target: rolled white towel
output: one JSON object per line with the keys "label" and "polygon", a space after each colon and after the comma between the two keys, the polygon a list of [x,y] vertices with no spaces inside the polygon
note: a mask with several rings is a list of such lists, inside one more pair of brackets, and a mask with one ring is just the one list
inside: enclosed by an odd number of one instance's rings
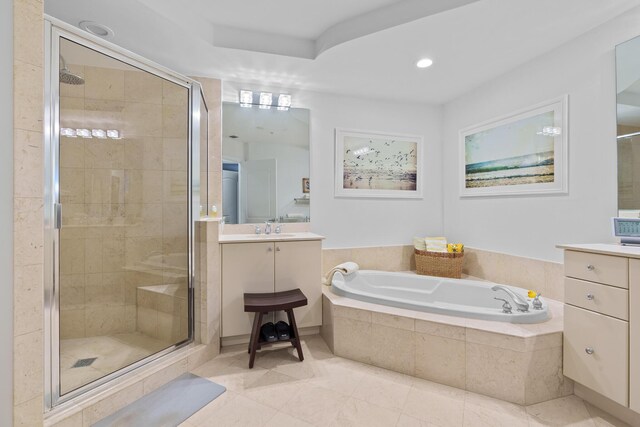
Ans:
{"label": "rolled white towel", "polygon": [[331,269],[328,273],[325,279],[324,284],[326,285],[330,285],[334,274],[338,272],[346,276],[354,273],[358,271],[359,267],[357,263],[353,262],[346,262],[338,265]]}
{"label": "rolled white towel", "polygon": [[340,269],[346,271],[342,274],[348,275],[352,274],[358,271],[359,270],[359,266],[357,263],[353,262],[346,262],[333,267],[336,269]]}

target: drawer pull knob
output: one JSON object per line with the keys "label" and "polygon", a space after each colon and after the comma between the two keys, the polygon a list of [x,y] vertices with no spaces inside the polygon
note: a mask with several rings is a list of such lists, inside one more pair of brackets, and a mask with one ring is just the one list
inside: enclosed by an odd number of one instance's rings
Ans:
{"label": "drawer pull knob", "polygon": [[587,299],[592,301],[595,298],[594,295],[589,293],[589,294],[586,295],[586,297]]}
{"label": "drawer pull knob", "polygon": [[594,271],[595,270],[595,266],[591,264],[588,264],[586,268],[590,271]]}
{"label": "drawer pull knob", "polygon": [[268,249],[268,252],[272,252],[273,250],[270,246]]}
{"label": "drawer pull knob", "polygon": [[590,355],[594,354],[594,349],[590,347],[586,347],[588,348],[585,348],[585,352]]}
{"label": "drawer pull knob", "polygon": [[280,247],[276,247],[276,251],[281,251]]}

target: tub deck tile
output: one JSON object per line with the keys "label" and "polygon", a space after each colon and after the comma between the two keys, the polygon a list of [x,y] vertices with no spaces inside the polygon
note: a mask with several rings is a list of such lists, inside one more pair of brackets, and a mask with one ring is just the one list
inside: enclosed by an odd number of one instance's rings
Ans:
{"label": "tub deck tile", "polygon": [[492,397],[521,405],[536,403],[572,394],[573,383],[562,375],[562,338],[563,316],[562,304],[549,300],[553,318],[541,324],[513,324],[440,315],[390,307],[353,300],[335,295],[328,289],[323,289],[324,323],[331,326],[323,329],[323,334],[328,335],[335,354],[349,359]]}

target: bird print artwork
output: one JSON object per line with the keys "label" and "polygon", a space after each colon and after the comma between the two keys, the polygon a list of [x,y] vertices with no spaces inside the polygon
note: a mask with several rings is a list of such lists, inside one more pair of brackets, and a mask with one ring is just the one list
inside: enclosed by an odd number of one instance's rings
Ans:
{"label": "bird print artwork", "polygon": [[404,191],[416,191],[417,185],[417,160],[418,146],[416,140],[409,137],[405,140],[397,137],[393,138],[381,136],[373,138],[367,137],[349,136],[345,135],[343,142],[343,189],[397,190]]}

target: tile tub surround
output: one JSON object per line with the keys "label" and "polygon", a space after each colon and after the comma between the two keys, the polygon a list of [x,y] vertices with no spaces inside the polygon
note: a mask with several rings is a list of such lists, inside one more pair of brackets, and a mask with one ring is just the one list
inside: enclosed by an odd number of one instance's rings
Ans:
{"label": "tile tub surround", "polygon": [[[469,247],[465,247],[465,254],[463,268],[463,273],[477,278],[527,289],[533,289],[541,292],[544,296],[560,301],[564,301],[563,264],[488,251]],[[349,261],[357,262],[361,269],[392,271],[415,271],[414,249],[412,245],[369,247],[349,248],[323,249],[323,259],[322,270],[324,274],[338,264]]]}
{"label": "tile tub surround", "polygon": [[512,324],[432,314],[362,302],[338,296],[325,287],[323,291],[323,317],[322,336],[336,355],[402,373],[522,405],[529,405],[572,394],[574,384],[562,375],[562,349],[563,307],[561,303],[547,299],[553,316],[548,322],[530,325]]}

